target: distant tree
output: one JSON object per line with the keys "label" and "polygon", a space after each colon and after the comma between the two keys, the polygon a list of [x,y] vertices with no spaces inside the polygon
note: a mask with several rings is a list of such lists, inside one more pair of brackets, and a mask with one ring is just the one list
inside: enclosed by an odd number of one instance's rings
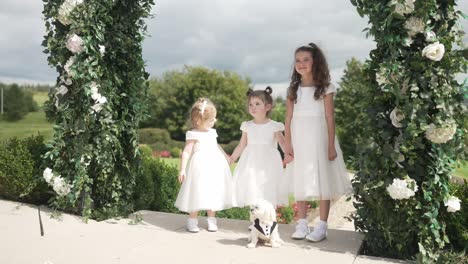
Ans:
{"label": "distant tree", "polygon": [[25,116],[29,111],[28,99],[26,99],[25,93],[21,90],[17,84],[13,84],[8,87],[4,91],[4,110],[5,118],[9,121],[15,121],[19,120]]}
{"label": "distant tree", "polygon": [[186,66],[181,70],[171,71],[164,74],[162,78],[158,78],[150,80],[149,118],[142,125],[142,127],[155,127],[167,129],[170,133],[172,138],[178,140],[184,140],[186,130],[188,129],[189,111],[191,106],[198,97],[208,97],[213,101],[218,110],[216,128],[219,134],[218,138],[219,142],[225,143],[239,138],[241,133],[239,129],[241,122],[247,118],[246,103],[246,92],[249,87],[251,81],[247,78],[243,78],[237,74],[229,71],[219,71],[201,67]]}
{"label": "distant tree", "polygon": [[366,99],[369,89],[369,85],[366,83],[363,71],[363,64],[355,58],[353,58],[346,62],[346,68],[340,82],[339,81],[340,88],[337,93],[335,100],[336,133],[338,137],[348,167],[356,169],[357,167],[355,162],[358,155],[358,145],[363,143],[362,138],[364,126],[364,119],[366,115],[366,105],[368,100]]}

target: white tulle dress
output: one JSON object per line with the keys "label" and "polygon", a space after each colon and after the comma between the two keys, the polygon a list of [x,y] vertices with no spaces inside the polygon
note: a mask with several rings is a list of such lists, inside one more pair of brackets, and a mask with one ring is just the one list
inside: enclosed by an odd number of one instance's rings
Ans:
{"label": "white tulle dress", "polygon": [[[350,180],[345,165],[339,143],[335,136],[335,146],[337,154],[337,158],[333,161],[328,161],[328,130],[325,115],[324,99],[315,100],[314,95],[315,87],[303,87],[299,86],[297,94],[297,102],[294,106],[293,115],[291,122],[291,137],[294,154],[294,158],[293,162],[289,163],[286,170],[286,175],[290,179],[289,186],[290,191],[294,194],[296,201],[319,199],[325,200],[338,198],[344,194],[350,193],[351,189]],[[326,91],[327,94],[336,92],[336,88],[331,84]]]}
{"label": "white tulle dress", "polygon": [[196,140],[193,150],[186,169],[186,178],[181,187],[175,205],[180,211],[191,212],[202,210],[210,210],[217,211],[233,207],[233,190],[232,177],[229,165],[224,155],[217,145],[217,134],[215,129],[211,129],[207,132],[199,131],[188,131],[186,134],[186,140]]}
{"label": "white tulle dress", "polygon": [[259,199],[264,199],[270,202],[274,205],[283,205],[288,204],[288,191],[285,187],[286,180],[283,171],[282,159],[277,148],[278,144],[274,133],[285,129],[282,123],[271,120],[267,123],[263,124],[256,124],[252,121],[243,122],[241,125],[241,130],[247,133],[247,145],[243,151],[234,172],[234,190],[236,206],[242,207],[252,205]]}

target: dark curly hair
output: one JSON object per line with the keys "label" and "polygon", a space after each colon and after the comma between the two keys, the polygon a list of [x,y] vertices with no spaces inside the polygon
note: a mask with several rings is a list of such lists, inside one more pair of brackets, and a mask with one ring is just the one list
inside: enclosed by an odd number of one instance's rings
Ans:
{"label": "dark curly hair", "polygon": [[[313,97],[317,100],[321,98],[325,94],[325,90],[326,90],[330,83],[330,76],[329,71],[328,64],[324,55],[321,49],[314,43],[310,43],[306,46],[302,46],[296,49],[294,56],[299,52],[310,52],[312,57],[312,75],[313,79],[316,89]],[[291,80],[288,90],[287,98],[295,103],[297,100],[297,91],[301,81],[301,76],[296,70],[294,65]]]}
{"label": "dark curly hair", "polygon": [[[272,88],[269,86],[268,86],[264,89],[266,90],[255,90],[255,91],[249,88],[249,89],[246,94],[247,96],[247,104],[249,104],[251,98],[256,97],[254,98],[258,98],[265,104],[270,104],[272,109],[273,107],[273,100],[271,95],[272,93]],[[266,114],[269,116],[272,110],[271,108]]]}

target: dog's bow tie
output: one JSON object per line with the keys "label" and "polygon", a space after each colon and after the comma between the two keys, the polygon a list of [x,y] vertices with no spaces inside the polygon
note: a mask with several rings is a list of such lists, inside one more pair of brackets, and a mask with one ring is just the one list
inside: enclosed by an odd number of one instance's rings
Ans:
{"label": "dog's bow tie", "polygon": [[278,222],[274,221],[271,226],[267,225],[266,224],[263,228],[260,224],[260,220],[258,218],[254,220],[254,226],[258,231],[264,235],[264,236],[269,237],[270,235],[276,227]]}

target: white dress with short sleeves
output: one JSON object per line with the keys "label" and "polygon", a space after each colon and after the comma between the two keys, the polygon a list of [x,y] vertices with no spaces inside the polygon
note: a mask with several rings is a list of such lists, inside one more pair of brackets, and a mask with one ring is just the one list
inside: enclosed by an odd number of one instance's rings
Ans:
{"label": "white dress with short sleeves", "polygon": [[202,210],[210,210],[217,211],[233,207],[232,177],[229,165],[224,155],[218,146],[217,139],[217,134],[215,129],[211,129],[207,132],[199,131],[188,131],[186,134],[186,140],[196,140],[193,150],[186,169],[186,178],[181,187],[175,205],[180,211],[191,212]]}
{"label": "white dress with short sleeves", "polygon": [[[291,137],[294,154],[294,158],[293,162],[289,163],[286,170],[286,174],[290,180],[290,190],[294,195],[297,201],[316,199],[321,199],[325,200],[338,198],[344,194],[350,193],[351,189],[350,180],[345,165],[337,137],[335,137],[335,146],[337,154],[337,158],[333,161],[328,161],[328,130],[325,115],[325,107],[323,99],[315,100],[314,95],[315,87],[303,87],[299,86],[297,94],[297,102],[294,106],[293,115],[291,122]],[[336,88],[332,84],[326,89],[326,94],[336,92]]]}
{"label": "white dress with short sleeves", "polygon": [[281,156],[277,148],[278,144],[275,135],[276,132],[285,130],[283,123],[271,120],[267,123],[263,124],[256,124],[252,121],[243,122],[241,125],[241,130],[247,133],[247,145],[243,151],[238,163],[234,171],[234,190],[236,205],[240,207],[252,205],[259,199],[264,199],[270,202],[274,205],[281,205],[288,204],[288,191],[285,187],[285,176],[283,172],[283,168]]}

